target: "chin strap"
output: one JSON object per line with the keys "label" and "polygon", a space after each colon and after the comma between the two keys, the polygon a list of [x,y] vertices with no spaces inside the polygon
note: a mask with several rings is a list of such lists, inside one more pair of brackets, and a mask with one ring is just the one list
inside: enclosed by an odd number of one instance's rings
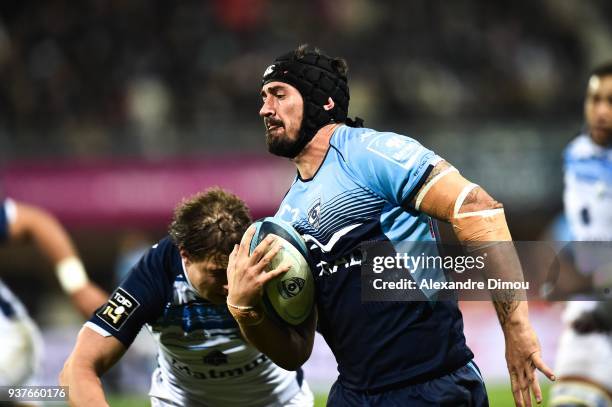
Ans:
{"label": "chin strap", "polygon": [[356,128],[360,128],[364,127],[364,119],[357,117],[356,116],[354,120],[348,117],[347,117],[345,122],[347,126]]}

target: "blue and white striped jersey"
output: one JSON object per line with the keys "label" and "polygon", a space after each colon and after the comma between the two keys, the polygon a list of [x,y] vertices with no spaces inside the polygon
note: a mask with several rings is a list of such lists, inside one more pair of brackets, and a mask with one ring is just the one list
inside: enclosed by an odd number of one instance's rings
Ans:
{"label": "blue and white striped jersey", "polygon": [[220,305],[213,304],[199,297],[187,279],[178,249],[169,238],[165,238],[151,248],[134,267],[129,275],[112,294],[107,304],[100,308],[85,325],[105,336],[112,335],[128,347],[144,324],[151,331],[159,347],[158,360],[160,374],[150,395],[162,398],[169,398],[178,405],[268,406],[281,405],[289,400],[299,392],[302,378],[302,372],[290,372],[282,369],[242,339],[239,328],[224,304]]}

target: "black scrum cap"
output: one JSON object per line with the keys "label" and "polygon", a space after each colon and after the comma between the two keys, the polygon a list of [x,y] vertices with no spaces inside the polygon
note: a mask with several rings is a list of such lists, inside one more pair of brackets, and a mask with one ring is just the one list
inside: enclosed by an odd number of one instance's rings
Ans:
{"label": "black scrum cap", "polygon": [[[292,158],[296,156],[314,136],[319,129],[327,124],[335,122],[345,122],[347,118],[349,102],[350,98],[346,75],[340,72],[337,68],[338,60],[329,57],[312,50],[307,50],[302,53],[291,52],[278,57],[266,70],[263,75],[262,85],[275,81],[290,84],[300,92],[304,102],[303,120],[298,141],[293,152]],[[329,96],[334,100],[334,108],[326,110],[322,107],[327,103]]]}

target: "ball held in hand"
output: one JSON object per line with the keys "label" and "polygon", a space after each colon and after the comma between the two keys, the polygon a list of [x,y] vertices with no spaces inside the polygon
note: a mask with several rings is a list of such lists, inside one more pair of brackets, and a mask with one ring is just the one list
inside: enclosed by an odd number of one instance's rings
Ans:
{"label": "ball held in hand", "polygon": [[276,317],[292,325],[298,325],[309,317],[314,303],[314,282],[307,259],[308,255],[307,248],[302,238],[290,224],[276,218],[268,217],[255,222],[256,231],[250,244],[249,253],[251,254],[262,240],[270,234],[274,235],[281,246],[280,250],[267,267],[266,271],[272,270],[282,265],[291,266],[290,270],[268,282],[265,286],[263,299],[266,312],[273,317]]}

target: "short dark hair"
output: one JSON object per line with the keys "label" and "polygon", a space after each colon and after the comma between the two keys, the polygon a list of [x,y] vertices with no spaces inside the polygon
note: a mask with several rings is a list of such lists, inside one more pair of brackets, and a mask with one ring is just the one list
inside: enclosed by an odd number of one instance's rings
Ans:
{"label": "short dark hair", "polygon": [[609,61],[600,65],[599,65],[593,69],[590,73],[589,78],[593,76],[602,77],[612,75],[612,61]]}
{"label": "short dark hair", "polygon": [[184,200],[175,208],[173,219],[169,228],[169,233],[173,241],[180,250],[184,251],[191,261],[202,261],[211,256],[224,255],[229,255],[233,249],[234,245],[239,243],[245,231],[252,222],[248,209],[244,202],[237,196],[220,188],[214,187]]}

